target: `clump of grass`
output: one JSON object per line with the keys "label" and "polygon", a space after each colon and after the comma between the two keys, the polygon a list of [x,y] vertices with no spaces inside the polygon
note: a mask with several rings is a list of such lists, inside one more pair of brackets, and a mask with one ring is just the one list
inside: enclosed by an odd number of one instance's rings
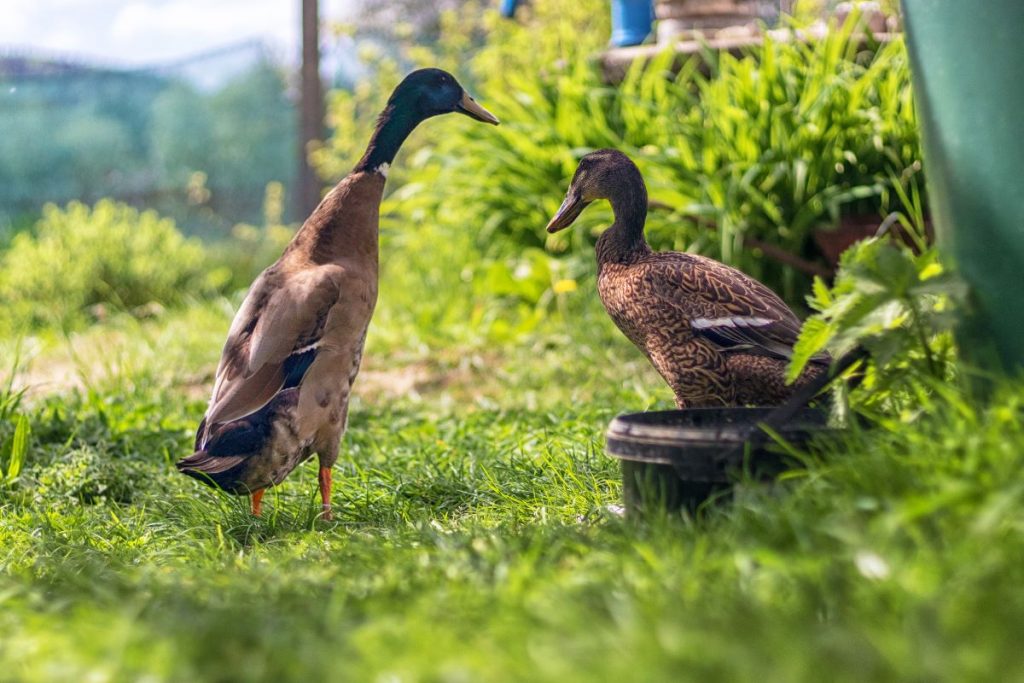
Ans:
{"label": "clump of grass", "polygon": [[89,317],[119,311],[136,311],[146,315],[153,307],[180,305],[188,299],[215,291],[224,275],[211,268],[200,242],[182,237],[171,220],[109,200],[102,200],[93,207],[74,202],[64,208],[48,205],[34,231],[17,234],[3,255],[0,273],[0,294],[5,302],[4,319],[11,327],[21,329],[47,326],[74,327]]}
{"label": "clump of grass", "polygon": [[5,385],[0,388],[0,484],[11,485],[16,481],[24,465],[28,450],[29,438],[31,431],[31,425],[27,415],[21,410],[25,395],[25,388],[16,388],[15,383],[20,364],[20,343],[13,354],[12,367],[8,370]]}
{"label": "clump of grass", "polygon": [[902,202],[909,187],[920,187],[921,149],[912,98],[908,60],[902,40],[865,49],[853,32],[858,22],[849,21],[818,42],[778,42],[766,37],[764,44],[742,58],[720,54],[709,77],[695,77],[697,95],[678,143],[665,146],[652,162],[695,175],[701,195],[690,212],[712,222],[716,229],[706,248],[719,257],[771,282],[777,290],[798,293],[779,264],[758,264],[743,247],[744,237],[753,237],[810,259],[820,258],[813,241],[814,231],[835,228],[843,215],[881,217],[892,211],[912,211]]}
{"label": "clump of grass", "polygon": [[[19,413],[13,421],[14,427],[9,439],[5,439],[0,454],[0,483],[9,485],[16,481],[23,467],[28,450],[28,443],[31,429],[28,417]],[[0,409],[8,407],[5,405]]]}

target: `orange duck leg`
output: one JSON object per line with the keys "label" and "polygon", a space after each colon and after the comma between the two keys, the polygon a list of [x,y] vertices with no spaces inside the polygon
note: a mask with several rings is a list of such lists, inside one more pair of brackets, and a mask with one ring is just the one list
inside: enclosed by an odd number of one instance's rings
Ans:
{"label": "orange duck leg", "polygon": [[251,493],[251,497],[252,515],[259,517],[261,514],[261,503],[266,489],[261,489]]}
{"label": "orange duck leg", "polygon": [[319,485],[322,501],[322,519],[328,521],[332,520],[331,503],[331,489],[332,479],[331,468],[327,467],[320,467],[319,472]]}

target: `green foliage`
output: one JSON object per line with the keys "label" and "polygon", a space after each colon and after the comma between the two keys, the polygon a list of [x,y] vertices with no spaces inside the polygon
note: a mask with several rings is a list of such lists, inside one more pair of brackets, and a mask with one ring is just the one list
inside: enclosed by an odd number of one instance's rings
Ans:
{"label": "green foliage", "polygon": [[17,480],[26,460],[31,426],[27,416],[19,411],[24,397],[24,389],[15,390],[12,380],[0,392],[0,484],[9,485]]}
{"label": "green foliage", "polygon": [[33,74],[26,78],[18,78],[8,73],[0,75],[0,85],[4,93],[4,105],[0,112],[0,128],[5,132],[0,138],[0,214],[16,214],[38,210],[43,203],[54,198],[94,200],[114,192],[129,194],[139,192],[146,146],[144,132],[150,103],[163,84],[150,73],[112,73],[98,68],[72,77],[50,73],[45,77]]}
{"label": "green foliage", "polygon": [[0,483],[10,484],[18,478],[26,458],[30,431],[30,424],[26,415],[18,415],[15,421],[15,427],[9,443],[4,445],[0,460]]}
{"label": "green foliage", "polygon": [[[472,16],[451,21],[437,48],[408,50],[406,57],[450,67],[503,122],[497,129],[469,124],[459,116],[424,124],[395,170],[398,187],[384,208],[395,220],[443,235],[469,228],[483,257],[507,256],[529,246],[582,252],[611,220],[607,207],[590,207],[572,231],[548,238],[542,228],[559,203],[580,156],[599,147],[616,147],[632,155],[645,175],[654,207],[648,219],[648,233],[655,246],[696,250],[737,266],[794,299],[809,284],[742,243],[748,236],[815,260],[814,230],[831,228],[844,214],[882,215],[905,207],[901,199],[921,167],[905,49],[902,42],[862,49],[851,35],[855,22],[821,40],[806,43],[769,40],[743,57],[706,54],[712,74],[705,75],[693,59],[671,76],[674,55],[666,53],[646,63],[636,62],[620,85],[608,86],[593,58],[608,33],[598,4],[545,0],[534,3],[519,22],[488,23],[491,14],[479,19],[491,33],[483,48],[450,54],[445,46],[466,41]],[[356,95],[337,94],[330,112],[338,131],[317,156],[321,168],[336,176],[348,168],[363,148],[374,113],[397,75],[391,63],[381,79],[357,89]]]}
{"label": "green foliage", "polygon": [[794,358],[793,377],[813,354],[827,348],[841,355],[858,345],[865,345],[880,365],[888,365],[899,354],[913,350],[927,359],[931,374],[941,379],[942,374],[935,363],[929,337],[951,331],[954,320],[953,302],[961,302],[964,293],[962,284],[940,264],[935,250],[931,249],[916,257],[909,249],[880,239],[869,239],[856,244],[844,254],[834,288],[830,289],[819,279],[808,302],[816,312],[806,323]]}
{"label": "green foliage", "polygon": [[296,108],[286,93],[287,86],[281,69],[269,63],[264,63],[229,83],[209,99],[211,147],[206,157],[196,169],[208,172],[213,205],[217,211],[236,220],[254,220],[259,217],[259,197],[269,182],[278,182],[291,187],[295,171]]}
{"label": "green foliage", "polygon": [[477,249],[472,228],[457,229],[442,235],[386,216],[383,223],[380,302],[372,326],[377,342],[391,349],[442,350],[453,345],[482,348],[500,344],[536,342],[543,345],[562,335],[565,326],[579,316],[607,318],[602,309],[595,310],[589,297],[581,296],[579,290],[589,285],[591,266],[581,258],[557,258],[537,247],[506,256],[484,257]]}
{"label": "green foliage", "polygon": [[75,201],[64,209],[48,204],[34,232],[18,234],[3,256],[0,277],[0,297],[6,302],[3,313],[14,326],[71,325],[85,318],[91,307],[102,306],[108,309],[133,311],[150,304],[165,306],[176,305],[221,286],[222,275],[208,272],[204,251],[198,241],[185,239],[175,228],[173,221],[105,199],[91,208]]}
{"label": "green foliage", "polygon": [[28,417],[21,411],[26,389],[15,387],[14,380],[20,364],[20,344],[14,351],[11,367],[7,368],[7,381],[0,389],[0,484],[9,485],[16,481],[25,462],[28,450],[28,443],[31,427]]}
{"label": "green foliage", "polygon": [[693,167],[701,186],[701,215],[713,217],[718,227],[718,253],[725,260],[743,264],[742,236],[749,235],[781,246],[794,253],[808,253],[814,229],[832,227],[843,214],[883,215],[900,207],[893,182],[903,183],[920,168],[920,153],[906,53],[902,41],[879,47],[875,53],[862,53],[851,35],[855,22],[848,22],[845,28],[811,44],[768,41],[748,58],[738,59],[723,53],[711,79],[700,79],[697,108],[691,115],[689,150],[677,145],[684,166],[693,149]]}
{"label": "green foliage", "polygon": [[914,221],[894,213],[885,223],[892,227],[898,218],[903,224],[900,233],[860,241],[843,254],[833,287],[816,278],[808,303],[814,314],[804,322],[789,370],[789,379],[795,379],[812,356],[826,349],[837,359],[859,347],[868,352],[870,361],[855,396],[858,409],[879,413],[898,411],[915,402],[935,384],[955,379],[959,369],[952,332],[966,304],[967,286],[942,264],[937,248],[925,246],[922,218],[918,212]]}
{"label": "green foliage", "polygon": [[127,504],[143,482],[143,477],[147,475],[138,464],[110,459],[107,453],[91,448],[81,448],[68,451],[57,461],[33,471],[31,483],[25,483],[25,488],[31,490],[38,498],[55,502],[64,500],[84,505],[90,505],[110,501]]}
{"label": "green foliage", "polygon": [[158,172],[164,185],[174,187],[186,187],[193,172],[210,170],[209,157],[214,147],[209,99],[185,82],[176,82],[171,84],[157,96],[153,103],[153,111],[149,137]]}

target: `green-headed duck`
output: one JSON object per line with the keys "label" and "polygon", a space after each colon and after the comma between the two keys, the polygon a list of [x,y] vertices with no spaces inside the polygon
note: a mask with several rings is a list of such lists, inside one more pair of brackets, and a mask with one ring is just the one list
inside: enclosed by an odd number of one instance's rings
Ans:
{"label": "green-headed duck", "polygon": [[422,120],[456,111],[482,122],[497,124],[499,120],[473,100],[452,75],[440,69],[424,69],[411,72],[395,89],[380,116],[366,150],[355,169],[331,190],[295,235],[279,260],[262,272],[250,288],[231,325],[216,374],[210,404],[196,434],[195,453],[177,463],[178,470],[212,486],[239,495],[251,494],[253,514],[259,515],[264,489],[279,483],[297,466],[316,452],[319,460],[319,483],[324,518],[330,518],[331,469],[338,456],[340,440],[346,428],[350,392],[359,369],[368,326],[378,295],[378,215],[388,169],[404,140]]}

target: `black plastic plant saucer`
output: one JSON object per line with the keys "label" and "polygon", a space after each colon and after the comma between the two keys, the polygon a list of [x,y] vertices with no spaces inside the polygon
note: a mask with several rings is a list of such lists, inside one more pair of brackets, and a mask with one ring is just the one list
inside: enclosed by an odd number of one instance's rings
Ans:
{"label": "black plastic plant saucer", "polygon": [[653,508],[672,510],[684,507],[693,510],[716,492],[728,489],[740,473],[748,473],[755,478],[768,480],[794,464],[779,444],[778,438],[799,450],[813,437],[830,431],[824,411],[808,408],[799,410],[782,425],[767,433],[758,424],[774,412],[774,408],[699,408],[682,410],[656,411],[620,415],[612,421],[607,432],[607,452],[622,461],[624,496],[627,512],[634,514]]}

